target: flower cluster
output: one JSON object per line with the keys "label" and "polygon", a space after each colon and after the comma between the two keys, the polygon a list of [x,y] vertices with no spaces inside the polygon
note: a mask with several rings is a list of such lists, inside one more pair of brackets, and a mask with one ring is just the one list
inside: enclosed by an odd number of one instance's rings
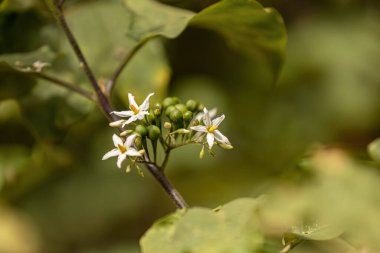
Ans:
{"label": "flower cluster", "polygon": [[[141,105],[137,104],[133,95],[129,93],[129,110],[123,111],[113,111],[112,113],[122,118],[109,124],[110,126],[117,127],[124,130],[119,136],[115,134],[113,136],[114,148],[103,156],[103,160],[108,158],[118,156],[117,165],[120,169],[124,160],[128,159],[138,168],[137,163],[147,163],[154,164],[159,168],[163,170],[165,168],[168,156],[170,151],[181,146],[192,144],[202,145],[200,157],[203,158],[205,146],[212,155],[212,148],[216,144],[225,149],[230,149],[233,147],[227,137],[220,132],[219,127],[225,117],[224,115],[214,118],[217,112],[216,108],[209,110],[203,105],[194,100],[189,100],[184,104],[176,97],[167,97],[160,104],[159,102],[150,107],[149,100],[154,94],[150,93],[146,98]],[[165,154],[162,164],[158,166],[157,152],[159,142]],[[149,150],[147,142],[149,139],[153,148]],[[153,155],[148,153],[153,151]],[[125,141],[121,139],[126,137]]]}

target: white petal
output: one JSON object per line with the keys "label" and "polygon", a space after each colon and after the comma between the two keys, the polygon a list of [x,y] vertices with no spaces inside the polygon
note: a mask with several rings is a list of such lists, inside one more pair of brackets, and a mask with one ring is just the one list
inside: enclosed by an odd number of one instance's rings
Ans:
{"label": "white petal", "polygon": [[133,148],[131,148],[127,150],[126,153],[128,156],[132,156],[133,157],[138,156],[142,156],[142,154],[138,152],[138,151]]}
{"label": "white petal", "polygon": [[120,117],[129,117],[135,114],[134,113],[133,111],[115,111],[111,112],[111,113],[116,115]]}
{"label": "white petal", "polygon": [[141,111],[136,115],[135,116],[138,120],[142,120],[145,116],[145,115],[149,115],[149,112],[145,111]]}
{"label": "white petal", "polygon": [[118,149],[114,149],[108,152],[103,156],[102,160],[105,160],[111,157],[117,156],[119,155],[119,151]]}
{"label": "white petal", "polygon": [[127,154],[125,153],[121,154],[118,156],[117,164],[118,168],[122,168],[121,167],[122,162],[126,159]]}
{"label": "white petal", "polygon": [[149,101],[150,97],[154,95],[154,93],[150,93],[141,105],[140,108],[141,111],[145,111],[149,109]]}
{"label": "white petal", "polygon": [[211,149],[214,143],[214,134],[212,133],[208,133],[207,136],[207,140],[209,147],[209,149]]}
{"label": "white petal", "polygon": [[221,122],[225,119],[225,115],[223,115],[213,120],[212,121],[212,126],[219,126]]}
{"label": "white petal", "polygon": [[133,95],[130,93],[128,93],[129,104],[132,105],[137,109],[139,109],[139,107],[136,102]]}
{"label": "white petal", "polygon": [[212,118],[216,116],[217,112],[218,109],[215,107],[210,110],[209,111],[210,118]]}
{"label": "white petal", "polygon": [[192,130],[200,132],[206,133],[208,132],[206,127],[202,125],[199,125],[191,127]]}
{"label": "white petal", "polygon": [[123,141],[118,135],[114,134],[113,135],[112,137],[115,148],[116,147],[118,147],[118,145],[123,145]]}
{"label": "white petal", "polygon": [[132,116],[124,123],[122,127],[124,127],[124,126],[129,124],[139,119],[138,118],[136,115],[134,115]]}
{"label": "white petal", "polygon": [[207,128],[211,126],[211,123],[210,116],[206,108],[204,108],[204,112],[203,119],[204,123]]}
{"label": "white petal", "polygon": [[133,143],[136,136],[136,134],[135,134],[128,136],[125,142],[124,146],[128,148],[127,149],[131,147]]}
{"label": "white petal", "polygon": [[219,130],[216,130],[214,131],[215,139],[218,141],[222,143],[229,144],[230,144],[230,143],[227,137],[222,134]]}

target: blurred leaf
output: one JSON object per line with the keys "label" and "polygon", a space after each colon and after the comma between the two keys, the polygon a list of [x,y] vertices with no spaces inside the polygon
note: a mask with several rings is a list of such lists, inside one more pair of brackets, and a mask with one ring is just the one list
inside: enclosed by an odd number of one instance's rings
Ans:
{"label": "blurred leaf", "polygon": [[1,0],[0,3],[0,12],[3,11],[14,11],[25,10],[33,6],[34,4],[34,0]]}
{"label": "blurred leaf", "polygon": [[370,156],[373,160],[379,164],[380,164],[380,138],[377,138],[368,145],[368,152]]}
{"label": "blurred leaf", "polygon": [[300,231],[294,231],[294,228],[293,230],[293,234],[299,238],[303,240],[330,240],[338,237],[344,232],[343,230],[338,228],[338,227],[326,225],[325,226],[315,225],[313,226],[308,226],[306,230],[304,228]]}
{"label": "blurred leaf", "polygon": [[126,4],[131,11],[136,20],[132,23],[131,32],[134,37],[141,40],[144,38],[159,35],[169,38],[177,38],[188,25],[192,25],[209,29],[221,34],[231,47],[251,57],[258,58],[271,70],[275,80],[276,79],[284,60],[286,41],[286,31],[285,26],[281,17],[274,9],[268,8],[263,8],[258,2],[249,0],[224,0],[209,7],[197,14],[181,9],[165,5],[149,0],[142,0],[138,1],[130,0],[124,0]]}
{"label": "blurred leaf", "polygon": [[51,64],[51,62],[55,59],[55,55],[48,46],[43,46],[37,50],[30,52],[24,53],[20,53],[4,54],[0,55],[0,73],[4,71],[13,71],[26,72],[24,73],[31,72],[39,72],[37,67],[39,67],[38,62]]}
{"label": "blurred leaf", "polygon": [[156,1],[148,0],[142,0],[138,1],[132,0],[124,0],[127,7],[130,12],[133,21],[129,29],[130,35],[138,41],[145,39],[145,38],[160,35],[169,38],[175,38],[180,35],[187,26],[189,22],[196,13],[183,9],[177,8],[162,4]]}
{"label": "blurred leaf", "polygon": [[205,252],[210,253],[225,252],[234,253],[232,252],[246,253],[254,251],[261,247],[263,242],[262,234],[260,232],[260,223],[257,215],[258,201],[251,199],[237,199],[216,210],[195,207],[187,210],[179,210],[172,214],[157,221],[145,234],[140,241],[143,253],[160,252],[170,252],[174,253],[191,252]]}
{"label": "blurred leaf", "polygon": [[286,38],[286,29],[283,21],[279,13],[275,10],[271,8],[263,8],[258,2],[250,0],[224,0],[205,9],[198,14],[191,20],[190,24],[210,29],[220,33],[226,40],[229,45],[233,48],[252,57],[261,59],[266,66],[271,70],[275,79],[277,79],[281,67],[284,61],[285,56]]}

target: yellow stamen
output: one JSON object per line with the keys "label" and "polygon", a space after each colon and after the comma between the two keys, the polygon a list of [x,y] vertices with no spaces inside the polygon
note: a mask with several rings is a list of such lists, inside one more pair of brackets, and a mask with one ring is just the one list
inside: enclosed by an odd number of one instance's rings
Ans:
{"label": "yellow stamen", "polygon": [[118,147],[121,153],[125,153],[126,151],[127,150],[125,146],[118,144]]}
{"label": "yellow stamen", "polygon": [[135,106],[131,104],[130,107],[131,110],[133,111],[135,115],[139,113],[139,109],[135,107]]}
{"label": "yellow stamen", "polygon": [[212,133],[219,127],[217,126],[212,126],[208,128],[208,132]]}

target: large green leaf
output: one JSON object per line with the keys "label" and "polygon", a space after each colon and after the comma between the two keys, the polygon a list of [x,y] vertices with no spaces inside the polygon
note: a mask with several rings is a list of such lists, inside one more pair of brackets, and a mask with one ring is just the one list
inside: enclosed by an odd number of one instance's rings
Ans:
{"label": "large green leaf", "polygon": [[184,253],[182,252],[212,253],[227,252],[232,253],[236,252],[241,253],[246,253],[253,252],[262,246],[263,238],[260,232],[260,224],[257,212],[258,210],[258,201],[251,199],[239,199],[229,203],[222,207],[215,210],[197,207],[186,210],[180,210],[172,214],[157,221],[142,238],[140,242],[143,253],[159,252]]}
{"label": "large green leaf", "polygon": [[281,67],[284,60],[286,41],[286,30],[281,16],[273,8],[265,8],[255,1],[249,0],[224,0],[213,5],[203,10],[197,14],[177,8],[164,5],[151,0],[124,0],[128,8],[132,13],[133,21],[130,30],[136,38],[141,39],[152,36],[159,35],[169,38],[174,38],[180,35],[183,30],[189,25],[191,25],[212,30],[222,35],[223,37],[231,47],[242,53],[259,60],[263,64],[271,71],[275,78],[278,76]]}
{"label": "large green leaf", "polygon": [[209,7],[202,11],[191,20],[191,25],[195,25],[213,30],[221,34],[226,40],[229,45],[235,49],[252,57],[261,59],[273,72],[274,76],[277,77],[285,56],[286,38],[286,30],[282,19],[278,12],[271,8],[263,8],[258,2],[250,0],[224,0],[214,5]]}

